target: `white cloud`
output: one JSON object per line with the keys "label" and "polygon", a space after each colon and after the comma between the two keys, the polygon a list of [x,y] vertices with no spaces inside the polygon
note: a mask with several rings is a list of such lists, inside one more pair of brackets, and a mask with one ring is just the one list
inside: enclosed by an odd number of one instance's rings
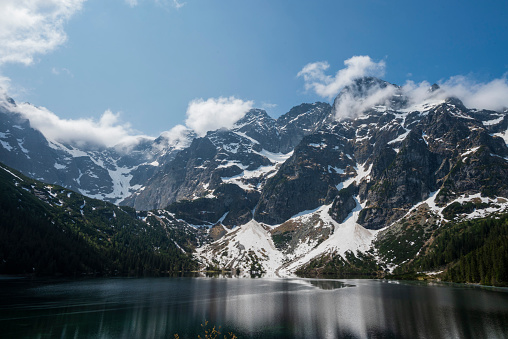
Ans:
{"label": "white cloud", "polygon": [[473,80],[463,76],[455,76],[443,82],[440,82],[440,87],[445,91],[448,96],[454,96],[462,100],[465,106],[471,108],[486,109],[499,111],[508,107],[508,74],[505,74],[502,78],[496,79],[486,83],[478,83]]}
{"label": "white cloud", "polygon": [[[62,119],[47,109],[24,103],[10,109],[19,113],[30,120],[31,126],[39,130],[50,140],[78,145],[90,144],[109,147],[120,145],[124,147],[131,146],[146,138],[153,139],[155,138],[142,135],[137,135],[129,123],[121,123],[120,114],[106,110],[98,121],[91,119]],[[221,97],[217,99],[211,98],[207,100],[197,99],[190,102],[187,111],[186,126],[176,125],[170,130],[162,133],[161,137],[166,139],[166,143],[159,145],[163,147],[169,145],[181,149],[187,147],[195,133],[202,137],[208,131],[223,128],[230,128],[252,108],[253,102],[240,100],[233,97],[225,98]]]}
{"label": "white cloud", "polygon": [[87,0],[2,0],[0,3],[0,65],[10,62],[28,64],[32,63],[35,55],[48,53],[66,41],[67,37],[63,28],[64,23],[75,13],[82,8],[82,4]]}
{"label": "white cloud", "polygon": [[[146,139],[156,139],[145,135],[139,135],[137,131],[133,130],[129,123],[123,123],[120,119],[120,114],[106,110],[98,121],[91,118],[69,119],[63,119],[44,107],[37,107],[27,103],[17,103],[15,107],[7,101],[8,97],[7,92],[11,79],[0,76],[0,105],[7,107],[11,111],[19,113],[30,121],[32,127],[40,131],[47,139],[80,146],[85,145],[93,145],[105,147],[121,146],[126,149]],[[168,131],[161,133],[161,137],[167,142],[159,146],[163,147],[170,146],[180,149],[187,147],[195,135],[204,136],[209,131],[225,128],[230,128],[253,107],[253,101],[245,101],[231,97],[227,98],[222,97],[205,100],[197,99],[192,101],[188,104],[186,125],[177,125]]]}
{"label": "white cloud", "polygon": [[269,114],[273,114],[275,110],[275,108],[279,105],[272,103],[264,102],[261,104],[261,108],[268,112]]}
{"label": "white cloud", "polygon": [[174,126],[171,130],[163,132],[161,136],[167,139],[171,143],[176,142],[181,139],[187,134],[189,130],[186,126],[182,125],[178,125]]}
{"label": "white cloud", "polygon": [[0,74],[0,104],[1,106],[3,102],[7,101],[7,98],[15,98],[21,96],[26,95],[27,91],[24,87],[12,83],[11,79]]}
{"label": "white cloud", "polygon": [[139,141],[140,137],[154,139],[146,136],[134,135],[135,131],[132,130],[130,124],[126,123],[121,123],[119,113],[114,113],[107,109],[98,121],[91,119],[62,119],[44,107],[36,107],[27,103],[18,103],[16,107],[10,107],[11,110],[19,113],[29,120],[32,127],[37,129],[42,132],[47,139],[55,141],[77,145],[93,144],[92,145],[111,147],[121,143],[135,143]]}
{"label": "white cloud", "polygon": [[[191,138],[195,135],[193,131],[187,127],[179,124],[179,125],[174,126],[171,130],[163,132],[161,135],[162,138],[166,139],[167,145],[170,145],[178,149],[182,149],[189,146],[191,141]],[[161,144],[160,147],[167,146]]]}
{"label": "white cloud", "polygon": [[410,105],[418,104],[423,102],[432,98],[439,99],[443,99],[444,94],[442,90],[435,92],[430,92],[431,85],[429,82],[425,81],[418,83],[413,82],[415,81],[408,80],[402,87],[402,91],[404,95],[408,97]]}
{"label": "white cloud", "polygon": [[[418,83],[409,80],[402,86],[401,91],[409,100],[409,104],[418,104],[428,100],[442,100],[452,96],[460,99],[467,108],[487,109],[499,111],[508,108],[508,73],[499,78],[488,82],[479,82],[464,76],[455,76],[439,82],[440,87],[439,91],[430,91],[431,84],[426,81]],[[340,70],[333,77],[325,73],[331,67],[327,61],[322,62],[308,63],[297,75],[304,78],[306,90],[312,90],[321,97],[331,99],[338,95],[344,87],[352,84],[354,80],[366,76],[383,76],[386,66],[385,61],[375,62],[368,56],[355,56],[343,62],[346,67]],[[386,87],[378,86],[371,87],[367,92],[359,94],[354,92],[354,88],[347,93],[342,93],[340,99],[335,103],[336,118],[352,117],[375,105],[383,104],[389,106],[388,99],[397,92],[396,87],[390,85]],[[408,72],[408,76],[413,75]]]}
{"label": "white cloud", "polygon": [[230,128],[250,110],[253,105],[253,101],[245,101],[231,97],[227,98],[222,97],[218,98],[211,98],[207,100],[197,99],[190,102],[188,106],[187,113],[186,125],[193,130],[200,136],[204,136],[206,132],[222,128]]}
{"label": "white cloud", "polygon": [[365,93],[355,93],[353,89],[341,94],[339,99],[335,103],[335,118],[339,120],[343,118],[349,118],[357,116],[367,109],[377,105],[384,105],[389,107],[390,105],[389,99],[397,92],[397,87],[390,84],[385,87],[383,87],[376,85],[371,88]]}
{"label": "white cloud", "polygon": [[177,0],[155,0],[156,4],[157,4],[163,7],[172,7],[178,10],[186,4],[185,2],[181,2]]}
{"label": "white cloud", "polygon": [[334,76],[326,75],[325,71],[329,69],[330,65],[326,62],[317,62],[307,64],[297,75],[304,78],[306,90],[314,90],[319,96],[330,99],[337,95],[343,87],[349,85],[354,80],[361,77],[370,75],[373,76],[383,76],[386,66],[385,61],[375,62],[368,56],[355,56],[344,61],[346,67],[338,71]]}
{"label": "white cloud", "polygon": [[489,82],[483,83],[464,76],[454,76],[448,79],[439,82],[440,90],[432,92],[429,90],[431,86],[429,82],[425,81],[418,83],[408,80],[402,88],[404,93],[409,99],[411,104],[417,104],[429,100],[443,100],[449,97],[455,97],[461,100],[467,108],[485,109],[499,111],[508,108],[508,84],[507,73],[501,78],[495,79]]}
{"label": "white cloud", "polygon": [[467,108],[485,109],[497,111],[501,111],[508,108],[508,80],[506,75],[499,79],[495,79],[486,83],[480,83],[463,76],[455,76],[440,82],[438,90],[431,91],[431,83],[424,81],[417,83],[409,80],[399,89],[391,84],[383,88],[378,86],[374,86],[365,93],[359,94],[354,91],[354,86],[347,91],[341,93],[335,105],[336,119],[353,117],[376,105],[383,105],[390,107],[391,103],[390,100],[393,95],[402,94],[408,99],[408,105],[420,105],[425,102],[437,102],[451,97],[455,97],[461,100]]}

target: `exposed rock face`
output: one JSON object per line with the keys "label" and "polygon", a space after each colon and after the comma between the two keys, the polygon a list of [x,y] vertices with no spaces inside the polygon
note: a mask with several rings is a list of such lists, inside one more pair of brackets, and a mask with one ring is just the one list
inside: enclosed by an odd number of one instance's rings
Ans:
{"label": "exposed rock face", "polygon": [[[18,112],[19,108],[12,99],[5,102],[0,102],[0,156],[4,163],[17,169],[29,176],[53,184],[57,184],[76,191],[88,196],[117,203],[130,195],[144,184],[155,172],[156,166],[172,160],[179,150],[187,146],[186,140],[171,143],[168,139],[162,136],[154,140],[146,138],[142,138],[135,144],[124,145],[120,144],[114,147],[108,147],[96,145],[72,145],[63,143],[56,140],[49,140],[39,131],[31,127],[30,122]],[[192,139],[194,135],[190,132],[187,139]]]}
{"label": "exposed rock face", "polygon": [[199,225],[203,225],[221,223],[226,226],[231,226],[244,224],[252,219],[252,211],[256,204],[259,197],[259,193],[255,191],[250,191],[246,192],[236,185],[232,184],[221,184],[214,192],[214,197],[206,198],[201,198],[194,200],[183,200],[174,203],[168,206],[168,211],[174,213],[177,218],[183,219],[192,224]]}
{"label": "exposed rock face", "polygon": [[308,218],[292,219],[285,222],[271,231],[273,241],[275,245],[279,250],[283,251],[290,257],[297,257],[299,247],[304,244],[311,248],[329,238],[333,231],[333,227],[319,218],[319,215],[315,214]]}
{"label": "exposed rock face", "polygon": [[[452,98],[442,102],[428,105],[421,111],[388,109],[384,106],[366,110],[359,117],[345,118],[337,122],[332,132],[330,124],[304,139],[295,149],[293,156],[285,162],[275,176],[268,181],[262,193],[256,212],[256,220],[277,225],[298,212],[311,209],[335,201],[330,211],[336,221],[342,221],[354,206],[353,196],[357,194],[364,207],[357,221],[366,228],[378,229],[389,225],[403,216],[415,204],[428,198],[431,192],[441,190],[436,198],[437,203],[447,203],[462,195],[480,193],[491,196],[506,196],[506,186],[501,178],[506,175],[506,144],[502,139],[492,134],[492,130],[502,134],[505,118],[504,113],[472,110],[466,109],[459,100]],[[358,173],[360,166],[368,172],[352,183],[358,188],[349,197],[342,195],[338,196],[334,187],[340,188]],[[363,93],[368,93],[370,88],[387,88],[394,85],[368,80],[354,85],[353,92],[357,98]],[[342,175],[324,174],[323,166],[343,168]],[[404,98],[388,99],[400,109],[407,102]],[[330,151],[324,144],[335,146],[334,152]],[[351,161],[341,161],[346,153]],[[311,143],[322,147],[308,147]],[[488,122],[494,120],[499,122],[494,124]],[[336,100],[340,100],[342,93]]]}
{"label": "exposed rock face", "polygon": [[271,224],[278,224],[303,211],[317,208],[322,205],[331,203],[338,192],[337,186],[348,177],[348,167],[352,167],[355,163],[351,157],[352,149],[346,136],[340,134],[349,134],[347,130],[341,131],[339,126],[329,131],[324,130],[304,138],[300,144],[296,147],[292,156],[282,165],[277,174],[267,181],[257,208],[255,218],[260,221]]}
{"label": "exposed rock face", "polygon": [[[199,254],[206,265],[257,271],[267,269],[294,271],[306,263],[321,265],[327,260],[354,266],[356,251],[367,251],[379,229],[389,226],[390,232],[382,231],[377,245],[386,263],[396,265],[402,262],[395,257],[409,259],[430,238],[439,223],[469,214],[484,215],[498,209],[508,210],[508,111],[498,112],[466,108],[457,98],[440,99],[442,92],[437,85],[431,87],[429,99],[416,104],[397,86],[375,78],[360,78],[342,90],[331,106],[325,103],[301,104],[275,120],[262,110],[252,109],[230,129],[211,131],[199,139],[189,132],[181,143],[172,143],[163,135],[157,139],[144,139],[135,144],[105,148],[89,145],[68,145],[48,140],[17,112],[13,100],[0,107],[0,156],[4,162],[33,177],[62,185],[88,195],[134,207],[138,210],[157,210],[145,213],[178,229],[180,224],[199,231],[198,247],[207,241],[211,243],[201,247]],[[362,257],[374,262],[376,257],[371,253]],[[391,247],[399,247],[398,251],[412,255],[395,254]]]}
{"label": "exposed rock face", "polygon": [[330,216],[339,223],[342,223],[346,219],[356,206],[357,204],[354,198],[357,194],[357,189],[355,185],[350,185],[350,186],[339,191],[329,211]]}
{"label": "exposed rock face", "polygon": [[[175,201],[196,193],[207,192],[202,182],[207,182],[211,172],[202,170],[202,165],[209,162],[213,161],[217,155],[217,150],[208,138],[198,138],[193,140],[192,144],[186,149],[177,154],[174,160],[165,165],[156,175],[149,179],[146,185],[151,188],[147,190],[143,190],[141,194],[133,196],[138,202],[136,209],[147,210],[166,207],[170,201]],[[137,207],[141,205],[143,208]],[[131,199],[128,199],[126,203]]]}
{"label": "exposed rock face", "polygon": [[278,152],[285,153],[291,152],[297,144],[298,145],[304,136],[314,133],[321,127],[325,125],[330,118],[331,110],[331,106],[328,104],[319,102],[312,104],[302,104],[293,108],[287,113],[277,119],[277,123],[279,134]]}
{"label": "exposed rock face", "polygon": [[[508,197],[506,182],[508,150],[506,146],[508,122],[507,112],[468,109],[457,99],[438,100],[432,97],[426,102],[413,104],[400,87],[376,78],[364,77],[344,88],[335,99],[333,106],[325,103],[301,104],[277,119],[271,118],[264,110],[252,109],[231,128],[208,132],[205,137],[199,138],[189,132],[186,144],[174,146],[163,136],[154,140],[143,140],[132,146],[125,145],[106,149],[63,144],[47,140],[15,111],[15,102],[4,103],[0,117],[0,154],[6,163],[45,181],[60,184],[92,196],[146,210],[166,208],[191,223],[212,225],[219,222],[228,227],[244,224],[253,218],[259,222],[275,225],[281,224],[296,214],[330,204],[330,216],[339,223],[346,219],[359,201],[361,208],[357,222],[366,228],[377,229],[387,226],[401,218],[416,204],[426,199],[437,190],[435,203],[443,206],[464,195],[480,193],[485,196]],[[436,84],[429,91],[437,96],[441,91]]]}
{"label": "exposed rock face", "polygon": [[[360,198],[367,201],[367,206],[360,214],[359,223],[369,228],[378,229],[395,219],[399,218],[414,204],[427,198],[430,192],[434,191],[436,187],[434,175],[437,164],[435,157],[427,148],[425,143],[419,135],[411,131],[403,142],[398,153],[388,165],[380,160],[374,162],[372,180],[367,190],[363,190],[366,194]],[[390,155],[385,158],[390,159]]]}
{"label": "exposed rock face", "polygon": [[[406,213],[409,208],[418,202],[426,199],[432,191],[440,190],[437,199],[438,203],[444,204],[461,195],[491,191],[490,195],[506,196],[506,186],[494,178],[499,178],[506,174],[506,144],[498,138],[490,135],[482,122],[468,115],[469,111],[456,98],[432,108],[409,132],[402,143],[397,155],[382,155],[384,160],[374,160],[371,178],[368,188],[359,189],[365,193],[360,197],[368,203],[360,215],[359,223],[369,228],[380,228],[386,226]],[[495,188],[490,182],[499,182]],[[465,158],[468,165],[462,165]]]}
{"label": "exposed rock face", "polygon": [[[305,135],[310,135],[323,126],[331,111],[330,105],[323,103],[303,104],[294,108],[276,120],[269,117],[264,110],[252,109],[229,130],[221,130],[210,132],[204,137],[194,141],[189,148],[181,152],[169,163],[152,177],[142,189],[127,199],[123,203],[139,209],[163,208],[178,201],[185,200],[191,201],[201,198],[218,199],[220,207],[228,205],[223,199],[239,199],[238,195],[220,194],[216,191],[224,184],[231,183],[240,187],[244,191],[242,200],[248,200],[250,203],[241,208],[244,212],[234,218],[235,213],[230,213],[224,221],[229,225],[238,224],[245,221],[247,205],[251,212],[257,204],[252,204],[252,196],[258,197],[267,179],[275,174],[279,166],[290,156],[292,151]],[[191,220],[213,221],[194,215]],[[203,147],[206,143],[206,155],[198,151],[198,147]],[[186,207],[187,211],[198,210],[194,208]],[[204,202],[195,202],[196,207]],[[252,219],[252,211],[247,218]],[[185,206],[191,206],[190,202]]]}

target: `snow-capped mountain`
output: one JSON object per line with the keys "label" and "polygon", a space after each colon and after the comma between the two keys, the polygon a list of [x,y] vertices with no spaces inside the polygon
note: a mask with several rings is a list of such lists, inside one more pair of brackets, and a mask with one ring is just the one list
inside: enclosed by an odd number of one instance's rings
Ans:
{"label": "snow-capped mountain", "polygon": [[301,104],[275,120],[259,109],[251,110],[231,128],[211,131],[201,138],[190,133],[182,144],[172,144],[163,136],[155,140],[145,139],[133,146],[92,150],[47,140],[24,119],[5,106],[0,113],[0,156],[3,162],[33,177],[80,191],[84,194],[145,210],[168,225],[187,224],[206,231],[206,240],[200,241],[195,255],[204,267],[269,273],[283,275],[345,269],[358,270],[362,264],[371,271],[390,270],[412,260],[423,252],[437,229],[448,222],[508,212],[508,147],[508,110],[498,112],[466,108],[460,100],[448,96],[435,84],[423,98],[413,96],[402,88],[379,79],[367,77],[358,79],[342,90],[331,105],[325,103]]}
{"label": "snow-capped mountain", "polygon": [[117,203],[129,196],[154,174],[159,165],[171,160],[177,152],[189,145],[194,136],[192,132],[188,132],[185,139],[171,140],[164,134],[156,139],[141,137],[134,143],[122,143],[112,147],[92,145],[74,145],[48,139],[38,130],[31,127],[30,121],[18,112],[16,104],[11,98],[0,104],[0,158],[2,162],[19,170],[30,177],[52,184],[57,184],[81,193],[87,196]]}
{"label": "snow-capped mountain", "polygon": [[[176,155],[174,159],[162,168],[140,189],[123,203],[139,209],[147,209],[164,208],[177,201],[186,200],[192,201],[201,198],[211,200],[218,199],[223,200],[220,192],[241,190],[245,195],[254,197],[240,207],[240,211],[232,211],[225,221],[228,225],[238,224],[237,220],[233,218],[233,214],[249,214],[249,218],[267,179],[274,175],[280,165],[290,157],[293,149],[305,135],[310,135],[324,125],[331,112],[331,106],[325,103],[303,104],[294,108],[276,120],[268,116],[264,110],[252,109],[230,129],[208,132],[205,137],[195,139],[189,147]],[[205,214],[201,220],[210,222],[218,219],[211,219]],[[227,189],[227,185],[235,185],[235,188]],[[202,205],[201,201],[194,204],[195,206]],[[223,199],[229,200],[228,193]]]}
{"label": "snow-capped mountain", "polygon": [[[506,211],[508,190],[503,178],[508,177],[508,149],[506,145],[507,113],[466,108],[458,99],[442,97],[437,86],[430,87],[428,99],[416,103],[398,87],[377,79],[363,78],[346,88],[336,99],[333,108],[320,118],[311,132],[304,136],[279,164],[269,158],[271,164],[249,160],[267,150],[263,144],[252,137],[240,139],[236,130],[212,132],[195,144],[195,150],[206,146],[214,156],[206,159],[197,153],[187,159],[202,159],[204,163],[194,164],[185,161],[180,167],[181,174],[200,168],[206,173],[195,184],[214,178],[199,195],[169,205],[167,209],[176,217],[198,225],[209,224],[213,241],[198,251],[199,258],[209,267],[275,272],[285,274],[336,261],[344,263],[355,261],[360,254],[364,262],[385,262],[376,269],[390,269],[404,261],[388,253],[381,245],[394,238],[408,238],[408,233],[421,235],[406,243],[406,252],[416,255],[426,243],[436,227],[452,219],[473,218]],[[342,100],[353,92],[356,102],[369,104],[353,114],[341,114]],[[378,102],[368,98],[379,88],[390,95],[380,95]],[[159,196],[163,192],[164,183],[158,182]]]}

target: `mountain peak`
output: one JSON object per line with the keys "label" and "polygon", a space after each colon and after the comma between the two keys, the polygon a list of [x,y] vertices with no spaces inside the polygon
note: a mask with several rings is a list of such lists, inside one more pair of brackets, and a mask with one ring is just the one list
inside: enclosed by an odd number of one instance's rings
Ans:
{"label": "mountain peak", "polygon": [[0,105],[7,103],[8,106],[16,106],[14,99],[4,94],[0,94]]}
{"label": "mountain peak", "polygon": [[341,90],[337,96],[334,101],[334,107],[342,100],[347,99],[364,100],[372,96],[382,90],[394,92],[401,88],[400,87],[378,78],[366,76],[366,77],[357,78],[350,84],[346,86]]}
{"label": "mountain peak", "polygon": [[339,96],[343,93],[349,93],[356,97],[364,97],[370,94],[373,90],[382,89],[391,86],[398,88],[399,87],[381,79],[374,77],[366,76],[362,77],[356,79],[350,84],[344,87],[338,96]]}
{"label": "mountain peak", "polygon": [[404,107],[407,103],[407,98],[403,95],[400,87],[375,77],[362,77],[356,79],[350,84],[344,87],[336,97],[333,104],[333,113],[336,118],[351,118],[362,114],[367,110],[375,106],[380,105],[396,109]]}
{"label": "mountain peak", "polygon": [[240,126],[246,124],[251,123],[258,120],[263,119],[273,120],[267,113],[266,111],[261,109],[253,108],[248,111],[242,118],[235,123],[236,126]]}
{"label": "mountain peak", "polygon": [[440,89],[440,86],[438,84],[434,83],[429,89],[429,92],[433,93],[434,92],[435,92]]}
{"label": "mountain peak", "polygon": [[313,103],[303,103],[297,106],[292,107],[288,112],[278,118],[277,122],[280,126],[284,126],[291,122],[295,122],[297,118],[303,115],[307,115],[308,116],[313,114],[322,115],[321,111],[325,111],[330,109],[330,105],[328,103],[318,102]]}
{"label": "mountain peak", "polygon": [[445,103],[452,105],[454,105],[458,108],[464,111],[468,110],[467,109],[464,105],[462,101],[456,97],[448,97],[445,101]]}

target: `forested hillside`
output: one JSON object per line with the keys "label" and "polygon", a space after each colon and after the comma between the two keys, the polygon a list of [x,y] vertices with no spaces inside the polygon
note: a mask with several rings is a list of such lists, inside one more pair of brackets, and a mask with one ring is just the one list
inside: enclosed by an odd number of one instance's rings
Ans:
{"label": "forested hillside", "polygon": [[439,275],[443,280],[464,283],[476,283],[488,285],[508,286],[508,241],[508,213],[501,216],[447,224],[435,232],[432,238],[422,250],[420,255],[412,262],[402,266],[395,270],[396,274],[414,273],[425,271],[444,271]]}
{"label": "forested hillside", "polygon": [[[106,202],[86,197],[61,187],[48,185],[28,178],[12,169],[0,164],[0,251],[0,273],[4,274],[67,275],[93,274],[98,275],[128,274],[133,275],[152,274],[194,269],[196,265],[190,254],[193,246],[187,240],[183,241],[181,232],[167,227],[161,223],[148,224],[138,219],[134,209],[127,207],[119,207]],[[177,242],[183,243],[179,248]]]}

